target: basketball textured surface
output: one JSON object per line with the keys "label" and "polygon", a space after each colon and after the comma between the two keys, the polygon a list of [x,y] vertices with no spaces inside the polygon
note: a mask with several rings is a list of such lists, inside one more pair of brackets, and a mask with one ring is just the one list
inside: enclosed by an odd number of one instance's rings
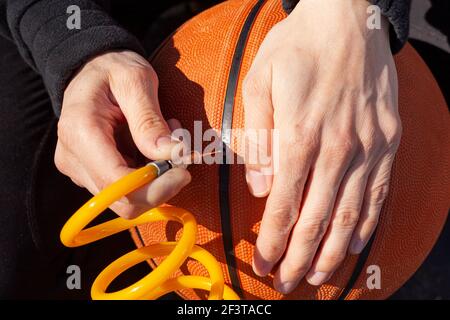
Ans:
{"label": "basketball textured surface", "polygon": [[[399,109],[403,126],[403,135],[393,168],[390,191],[381,214],[379,224],[370,246],[359,256],[348,256],[340,268],[326,284],[316,288],[303,281],[290,295],[282,295],[272,288],[272,275],[262,278],[253,273],[251,265],[253,250],[266,200],[252,197],[247,188],[244,165],[194,165],[190,167],[192,182],[168,204],[187,209],[195,215],[199,225],[197,243],[212,253],[221,264],[227,284],[232,285],[243,299],[384,299],[393,293],[416,271],[432,248],[445,222],[450,204],[450,116],[442,94],[431,73],[414,49],[408,43],[401,52],[395,56],[399,83]],[[211,8],[187,22],[168,38],[152,57],[151,62],[158,74],[160,82],[159,93],[161,108],[166,119],[178,118],[184,127],[193,133],[195,121],[202,121],[203,130],[211,128],[220,130],[224,123],[224,106],[228,104],[233,128],[244,128],[244,111],[241,92],[243,80],[265,36],[272,27],[286,16],[278,0],[230,0]],[[176,239],[181,235],[181,225],[162,222],[140,226],[130,231],[138,246]],[[381,267],[381,289],[367,289],[367,268],[370,264]],[[207,275],[205,269],[195,261],[188,261],[179,273]],[[184,290],[178,293],[185,299],[204,299],[208,294],[198,290]],[[238,152],[239,146],[231,144],[231,149]],[[152,265],[160,263],[162,258],[151,261]],[[230,90],[233,84],[237,86],[235,90]]]}

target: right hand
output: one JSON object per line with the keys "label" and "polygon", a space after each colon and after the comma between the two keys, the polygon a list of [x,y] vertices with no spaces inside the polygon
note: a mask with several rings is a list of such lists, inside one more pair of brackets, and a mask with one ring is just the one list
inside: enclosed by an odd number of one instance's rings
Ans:
{"label": "right hand", "polygon": [[[96,194],[110,184],[134,170],[133,168],[141,164],[139,158],[158,160],[171,158],[171,153],[177,143],[171,139],[171,130],[180,127],[179,121],[173,119],[166,122],[161,114],[158,98],[158,79],[154,70],[145,58],[133,52],[122,51],[105,53],[94,58],[84,65],[71,81],[65,91],[61,116],[58,125],[58,139],[55,155],[55,163],[58,170],[72,179],[77,185],[87,188],[92,194]],[[112,205],[111,209],[123,218],[132,219],[149,209],[165,202],[178,193],[191,179],[189,172],[181,168],[174,168],[150,184],[137,190],[120,201]]]}
{"label": "right hand", "polygon": [[263,197],[269,194],[255,247],[253,265],[256,275],[265,276],[274,270],[274,287],[282,293],[287,294],[294,290],[304,277],[312,285],[319,286],[329,280],[349,254],[360,254],[369,241],[376,228],[384,201],[387,197],[392,166],[401,136],[401,123],[398,111],[398,92],[397,73],[389,42],[389,20],[382,18],[381,29],[370,29],[366,27],[369,2],[357,0],[351,1],[301,0],[290,15],[271,29],[261,46],[245,81],[243,94],[245,109],[245,125],[248,130],[278,131],[279,143],[271,152],[279,155],[278,170],[272,174],[264,174],[264,165],[248,165],[247,179],[253,196]]}

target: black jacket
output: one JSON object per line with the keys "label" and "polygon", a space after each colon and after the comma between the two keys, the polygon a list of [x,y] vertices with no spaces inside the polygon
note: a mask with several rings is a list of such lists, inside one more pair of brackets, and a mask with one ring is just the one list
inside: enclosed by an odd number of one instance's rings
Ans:
{"label": "black jacket", "polygon": [[[59,116],[64,90],[73,72],[90,58],[102,52],[115,49],[129,49],[137,52],[145,56],[145,52],[140,43],[134,35],[118,24],[115,20],[120,20],[120,12],[114,14],[114,8],[120,1],[123,7],[125,1],[114,0],[0,0],[0,34],[14,42],[25,61],[42,76],[53,105],[56,114]],[[405,43],[408,32],[410,0],[370,0],[380,6],[382,11],[389,19],[392,25],[392,47],[395,52]],[[71,5],[76,5],[81,8],[82,26],[81,30],[71,30],[66,27],[67,16],[67,8]],[[284,7],[289,13],[299,0],[283,0]],[[163,0],[169,4],[171,0]],[[133,1],[126,1],[127,5]],[[134,1],[138,6],[138,1]]]}

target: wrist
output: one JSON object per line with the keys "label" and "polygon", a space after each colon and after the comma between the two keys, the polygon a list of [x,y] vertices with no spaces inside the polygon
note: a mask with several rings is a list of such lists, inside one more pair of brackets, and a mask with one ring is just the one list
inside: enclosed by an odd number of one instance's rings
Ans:
{"label": "wrist", "polygon": [[344,19],[348,19],[350,16],[356,20],[362,22],[366,19],[367,13],[367,8],[372,4],[365,0],[344,0],[346,1],[338,0],[300,0],[290,15],[296,15],[303,11],[307,11],[329,18],[334,18],[335,20]]}
{"label": "wrist", "polygon": [[[346,46],[351,43],[353,48],[359,43],[372,44],[376,47],[389,48],[389,29],[390,25],[387,19],[378,11],[369,10],[370,3],[365,0],[347,0],[343,1],[325,0],[301,0],[294,9],[289,17],[294,28],[304,34],[308,34],[314,37],[314,42],[321,42],[322,37],[326,42],[333,43],[338,42]],[[379,25],[374,27],[371,23],[374,19],[378,19]],[[373,16],[380,13],[379,17]]]}

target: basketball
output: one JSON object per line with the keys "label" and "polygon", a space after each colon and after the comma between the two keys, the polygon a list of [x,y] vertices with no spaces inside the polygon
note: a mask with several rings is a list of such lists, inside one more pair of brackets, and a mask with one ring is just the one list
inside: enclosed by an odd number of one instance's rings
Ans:
{"label": "basketball", "polygon": [[[349,256],[329,281],[319,287],[311,286],[304,279],[292,293],[284,296],[272,287],[273,276],[259,277],[252,270],[252,255],[266,199],[255,198],[248,192],[244,164],[202,164],[189,166],[193,181],[167,204],[186,209],[193,213],[198,223],[197,244],[209,251],[220,262],[226,282],[244,299],[386,299],[408,280],[420,266],[434,245],[446,220],[450,203],[450,117],[444,98],[430,71],[415,50],[408,44],[395,56],[399,85],[399,109],[403,126],[402,140],[394,163],[389,194],[382,211],[377,229],[370,243],[359,256]],[[186,23],[164,42],[150,59],[159,77],[159,98],[164,117],[179,119],[184,127],[194,135],[194,122],[200,121],[203,131],[211,128],[219,130],[244,128],[244,110],[242,98],[242,84],[260,45],[271,28],[286,16],[279,0],[229,0],[203,12]],[[138,247],[160,242],[178,240],[183,228],[175,222],[157,222],[136,227],[131,230],[132,236]],[[190,259],[178,273],[209,276],[203,266]],[[177,293],[185,299],[205,299],[208,293],[199,290],[185,289]],[[381,288],[372,288],[366,284],[374,267],[381,270]],[[153,267],[165,258],[161,257],[148,261]],[[240,146],[230,145],[231,150],[237,152]]]}

